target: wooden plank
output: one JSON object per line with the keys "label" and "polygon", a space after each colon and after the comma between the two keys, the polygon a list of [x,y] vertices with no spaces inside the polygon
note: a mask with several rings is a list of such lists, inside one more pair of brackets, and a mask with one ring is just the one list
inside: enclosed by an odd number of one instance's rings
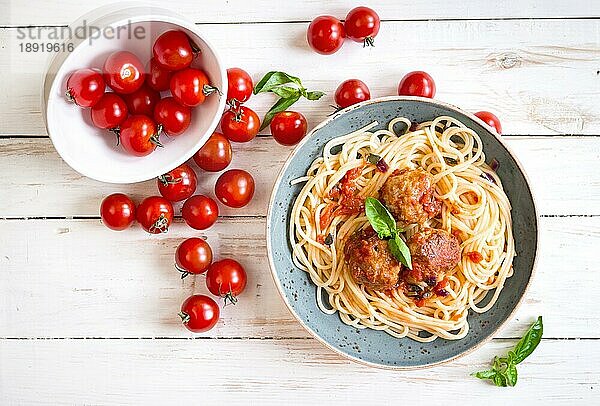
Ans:
{"label": "wooden plank", "polygon": [[[130,185],[111,185],[94,181],[78,175],[60,159],[48,139],[14,139],[0,139],[0,172],[3,176],[0,204],[0,217],[39,217],[98,216],[98,208],[103,196],[119,191],[130,194],[139,203],[143,198],[157,193],[155,182],[151,181]],[[537,200],[539,213],[544,215],[585,214],[600,214],[600,173],[594,170],[600,157],[600,138],[595,137],[579,138],[546,137],[526,138],[507,137],[506,141],[523,164],[528,174]],[[221,214],[229,216],[261,216],[266,214],[269,196],[276,177],[291,150],[276,143],[270,138],[260,137],[249,144],[234,144],[234,161],[230,167],[245,169],[252,173],[257,183],[255,199],[244,209],[229,209],[222,206]],[[217,176],[197,169],[200,180],[197,192],[212,195]],[[577,187],[577,194],[572,190]],[[191,165],[197,168],[192,160]]]}
{"label": "wooden plank", "polygon": [[[524,404],[593,404],[597,399],[600,380],[600,355],[596,341],[543,341],[533,354],[518,367],[518,385],[513,388],[497,388],[469,376],[470,372],[487,369],[494,355],[505,353],[515,341],[492,341],[477,351],[451,363],[431,369],[401,372],[378,370],[347,361],[313,340],[295,340],[0,340],[0,401],[4,404],[52,405],[65,404],[257,404],[265,405],[298,404],[328,404],[343,400],[345,404],[389,404],[390,399],[405,398],[407,393],[423,393],[424,387],[438,381],[444,390],[427,390],[427,399],[437,403],[444,403],[451,399],[460,399],[460,404],[477,404],[484,398],[489,405]],[[365,389],[366,383],[375,383],[377,389]]]}
{"label": "wooden plank", "polygon": [[[184,238],[201,235],[179,222],[165,235],[151,237],[137,227],[122,233],[111,232],[95,220],[0,220],[0,284],[3,288],[0,315],[0,337],[189,337],[193,335],[179,325],[178,311],[181,303],[191,293],[207,293],[203,276],[189,277],[182,281],[173,266],[175,249]],[[581,309],[595,309],[595,295],[580,293],[583,286],[596,286],[595,262],[590,260],[590,254],[600,243],[600,217],[541,218],[537,277],[536,275],[523,306],[498,337],[510,338],[520,336],[526,323],[541,313],[545,318],[545,336],[557,338],[574,337],[600,337],[600,313]],[[277,292],[269,270],[265,250],[264,220],[260,219],[224,219],[205,233],[217,256],[237,258],[246,268],[249,276],[249,284],[238,305],[226,307],[216,328],[206,335],[212,337],[307,337],[306,333],[288,312]]]}
{"label": "wooden plank", "polygon": [[[335,55],[325,57],[308,50],[305,39],[306,23],[264,24],[203,25],[199,28],[219,49],[225,66],[241,66],[250,72],[257,81],[267,70],[281,69],[301,77],[308,88],[326,91],[328,95],[318,102],[301,101],[295,108],[306,114],[312,127],[331,113],[334,92],[339,82],[352,77],[362,78],[370,87],[373,98],[396,94],[398,81],[408,71],[424,68],[437,80],[437,98],[471,111],[486,109],[495,111],[502,120],[505,133],[516,135],[562,134],[600,134],[600,114],[597,103],[600,92],[597,63],[600,53],[600,20],[528,20],[384,22],[375,48],[364,49],[358,44],[349,42]],[[47,56],[43,53],[20,53],[19,48],[18,29],[0,29],[0,69],[5,75],[0,85],[0,111],[6,112],[0,124],[0,135],[40,135],[45,133],[40,107],[41,80]],[[262,116],[274,101],[270,94],[252,97],[248,104]],[[43,30],[42,37],[50,35],[49,30]],[[429,2],[427,10],[436,10]]]}
{"label": "wooden plank", "polygon": [[[440,0],[429,1],[391,2],[364,1],[360,4],[372,6],[382,18],[387,20],[440,19],[541,18],[592,16],[600,16],[600,8],[596,2],[585,0],[574,0],[570,2],[554,2],[550,3],[540,0],[521,2],[514,0],[505,0],[500,3],[492,0],[470,0],[457,3]],[[194,0],[181,0],[167,7],[198,23],[237,22],[309,21],[318,14],[331,14],[343,19],[353,5],[343,0],[333,0],[326,3],[316,0],[306,0],[299,2],[288,2],[285,7],[275,7],[269,0],[257,0],[250,2],[239,0],[230,0],[225,3],[217,0],[205,0],[200,7]],[[61,0],[58,8],[55,2],[33,0],[26,3],[18,1],[8,1],[8,10],[0,19],[0,25],[46,25],[69,24],[80,16],[100,6],[113,3],[113,0],[95,0],[93,4],[74,0]],[[158,0],[151,0],[144,3],[165,8],[165,2]]]}

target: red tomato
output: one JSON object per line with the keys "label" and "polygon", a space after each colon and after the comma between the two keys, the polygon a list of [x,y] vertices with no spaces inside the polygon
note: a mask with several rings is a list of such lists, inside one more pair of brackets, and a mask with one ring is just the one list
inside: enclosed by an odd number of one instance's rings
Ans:
{"label": "red tomato", "polygon": [[66,95],[67,99],[82,107],[92,107],[99,101],[104,94],[106,85],[101,73],[91,69],[79,69],[71,74],[67,81],[67,88]]}
{"label": "red tomato", "polygon": [[125,151],[132,155],[141,157],[148,155],[154,151],[157,146],[162,146],[159,141],[159,134],[155,123],[149,117],[142,115],[134,115],[127,118],[120,126],[118,130],[120,141]]}
{"label": "red tomato", "polygon": [[308,43],[317,53],[324,54],[332,54],[338,51],[341,47],[344,41],[345,35],[344,25],[336,17],[326,15],[315,18],[310,24],[307,31],[307,39]]}
{"label": "red tomato", "polygon": [[187,68],[186,69],[176,72],[173,75],[170,82],[170,89],[173,97],[181,104],[191,107],[197,106],[203,103],[208,95],[218,91],[219,90],[209,84],[209,79],[203,71],[197,69]]}
{"label": "red tomato", "polygon": [[209,291],[214,295],[225,298],[225,305],[229,300],[233,305],[238,301],[237,296],[242,293],[246,286],[247,282],[247,275],[243,267],[237,261],[230,259],[225,259],[214,263],[209,267],[206,276],[206,284]]}
{"label": "red tomato", "polygon": [[153,46],[153,57],[159,65],[165,69],[172,71],[180,70],[189,67],[193,60],[194,55],[189,38],[183,31],[177,30],[170,30],[160,35],[155,42]]}
{"label": "red tomato", "polygon": [[436,90],[435,82],[431,76],[425,72],[421,71],[414,71],[405,75],[400,82],[398,88],[398,95],[403,96],[417,96],[429,98],[433,98],[435,96]]}
{"label": "red tomato", "polygon": [[218,304],[211,298],[205,295],[193,295],[184,301],[181,307],[181,311],[179,314],[185,327],[192,332],[196,333],[200,333],[208,331],[214,327],[218,321],[220,316],[220,310]]}
{"label": "red tomato", "polygon": [[163,68],[158,64],[154,58],[149,61],[145,71],[148,73],[146,77],[146,83],[153,89],[159,92],[165,91],[169,90],[171,77],[172,77],[172,72],[168,70]]}
{"label": "red tomato", "polygon": [[179,103],[172,97],[167,97],[158,102],[154,110],[153,116],[156,123],[162,126],[162,130],[169,136],[176,136],[182,134],[189,126],[191,122],[191,117],[192,113],[190,108]]}
{"label": "red tomato", "polygon": [[230,207],[239,208],[246,206],[251,200],[254,194],[255,188],[255,183],[253,178],[247,171],[236,169],[225,171],[218,179],[215,186],[215,193],[218,199],[224,204]]}
{"label": "red tomato", "polygon": [[140,89],[130,94],[123,95],[123,98],[127,105],[129,114],[134,115],[142,114],[151,117],[153,114],[155,106],[159,102],[161,98],[159,93],[148,86],[142,86]]}
{"label": "red tomato", "polygon": [[175,255],[176,265],[176,269],[182,273],[182,279],[191,274],[202,274],[208,269],[212,261],[212,251],[208,243],[204,239],[198,238],[189,238],[182,242],[178,247]]}
{"label": "red tomato", "polygon": [[191,227],[198,230],[203,230],[212,226],[216,221],[218,217],[218,212],[219,212],[217,203],[209,197],[202,195],[196,195],[186,200],[182,208],[182,216],[185,222]]}
{"label": "red tomato", "polygon": [[351,79],[343,82],[339,85],[335,93],[335,103],[341,108],[345,108],[349,106],[363,101],[370,100],[370,93],[369,89],[365,83],[357,79]]}
{"label": "red tomato", "polygon": [[126,194],[116,193],[106,197],[102,202],[100,208],[100,213],[103,224],[110,229],[120,231],[127,229],[133,222],[135,218],[135,204]]}
{"label": "red tomato", "polygon": [[373,46],[373,39],[378,33],[380,26],[380,19],[377,13],[369,7],[356,7],[349,12],[344,23],[345,32],[348,37],[357,42],[363,42],[365,46]]}
{"label": "red tomato", "polygon": [[228,109],[223,115],[221,121],[221,128],[223,135],[231,141],[238,142],[248,142],[255,138],[260,129],[260,120],[257,114],[251,109],[247,107],[241,107],[238,109]]}
{"label": "red tomato", "polygon": [[91,120],[94,126],[103,129],[113,129],[119,126],[126,118],[128,114],[128,109],[124,100],[119,96],[114,93],[105,93],[100,99],[91,109]]}
{"label": "red tomato", "polygon": [[296,145],[307,133],[307,122],[305,118],[301,113],[290,111],[284,111],[276,114],[273,118],[270,124],[270,127],[273,138],[279,143],[286,146]]}
{"label": "red tomato", "polygon": [[249,74],[245,71],[239,68],[231,68],[227,70],[228,85],[227,100],[229,104],[234,106],[246,102],[252,94],[253,90],[253,81]]}
{"label": "red tomato", "polygon": [[218,172],[226,168],[231,163],[232,157],[232,149],[231,144],[227,138],[221,133],[215,132],[204,145],[193,157],[194,160],[201,169],[211,172]]}
{"label": "red tomato", "polygon": [[139,89],[143,84],[145,79],[144,67],[136,55],[127,51],[118,51],[111,54],[105,61],[103,70],[105,82],[116,92],[122,94],[127,94],[132,93]]}
{"label": "red tomato", "polygon": [[157,182],[158,189],[161,195],[173,203],[187,199],[193,195],[197,186],[197,177],[193,169],[188,164],[183,164],[178,167],[165,174],[158,177]]}
{"label": "red tomato", "polygon": [[474,114],[476,116],[489,126],[494,129],[498,134],[502,134],[502,129],[500,121],[497,116],[490,112],[486,111],[480,111]]}
{"label": "red tomato", "polygon": [[172,205],[169,201],[162,197],[158,196],[152,196],[143,200],[138,206],[136,212],[136,219],[140,224],[144,230],[152,234],[166,233],[173,220],[174,213]]}

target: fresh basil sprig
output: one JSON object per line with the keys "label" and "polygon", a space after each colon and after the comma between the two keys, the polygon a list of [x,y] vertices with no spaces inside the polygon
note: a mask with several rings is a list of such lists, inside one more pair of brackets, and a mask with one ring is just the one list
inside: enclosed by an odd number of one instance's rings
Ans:
{"label": "fresh basil sprig", "polygon": [[376,198],[369,197],[365,201],[365,213],[368,220],[380,239],[387,239],[389,248],[394,257],[405,266],[412,270],[411,256],[409,248],[399,235],[403,230],[398,228],[395,220],[387,208]]}
{"label": "fresh basil sprig", "polygon": [[268,126],[276,113],[284,111],[296,102],[302,97],[311,100],[318,100],[326,93],[319,91],[308,91],[302,84],[299,78],[280,71],[270,71],[255,85],[253,92],[255,94],[267,92],[273,93],[281,97],[271,108],[265,116],[262,122],[260,130],[262,130]]}
{"label": "fresh basil sprig", "polygon": [[530,327],[526,333],[519,341],[516,345],[513,350],[509,351],[506,357],[495,357],[492,366],[490,370],[476,372],[471,375],[477,378],[491,381],[494,385],[502,387],[511,386],[516,386],[518,376],[516,365],[526,359],[535,349],[540,343],[543,333],[543,327],[542,316],[539,316],[535,322]]}

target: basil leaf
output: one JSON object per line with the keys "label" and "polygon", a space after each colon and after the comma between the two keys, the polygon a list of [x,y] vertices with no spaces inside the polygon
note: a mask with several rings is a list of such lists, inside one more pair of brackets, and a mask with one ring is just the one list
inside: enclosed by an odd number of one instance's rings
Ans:
{"label": "basil leaf", "polygon": [[289,75],[287,73],[279,71],[270,71],[256,84],[252,93],[257,94],[263,92],[267,92],[271,90],[275,87],[281,85],[289,83],[293,83],[297,84],[301,88],[303,88],[301,81],[299,78]]}
{"label": "basil leaf", "polygon": [[291,98],[297,96],[301,94],[300,90],[298,88],[284,85],[280,86],[278,86],[271,89],[270,91],[275,94],[285,99]]}
{"label": "basil leaf", "polygon": [[300,96],[301,95],[297,95],[287,99],[281,98],[276,102],[266,114],[264,118],[259,131],[260,131],[267,127],[270,123],[275,114],[279,112],[284,111],[289,107],[299,100]]}
{"label": "basil leaf", "polygon": [[497,372],[498,371],[492,370],[488,370],[484,371],[481,371],[473,373],[471,375],[477,378],[482,379],[493,379]]}
{"label": "basil leaf", "polygon": [[540,315],[535,322],[531,326],[524,336],[519,340],[514,349],[514,353],[515,355],[513,361],[515,365],[520,363],[532,353],[539,344],[541,340],[543,333],[543,325],[542,318]]}
{"label": "basil leaf", "polygon": [[507,381],[506,377],[502,372],[498,371],[494,376],[492,379],[493,383],[497,386],[502,387],[506,387],[507,385]]}
{"label": "basil leaf", "polygon": [[515,364],[508,364],[508,365],[505,372],[507,384],[512,387],[516,385],[518,376],[516,366]]}
{"label": "basil leaf", "polygon": [[390,212],[387,209],[378,199],[370,197],[365,200],[365,213],[368,220],[371,225],[381,239],[392,237],[396,232],[396,223]]}
{"label": "basil leaf", "polygon": [[325,95],[325,93],[321,91],[309,91],[303,96],[309,100],[318,100]]}
{"label": "basil leaf", "polygon": [[388,245],[390,250],[397,260],[410,269],[412,269],[412,264],[411,260],[410,251],[408,247],[404,241],[396,234],[394,234],[394,238],[389,240],[388,241]]}

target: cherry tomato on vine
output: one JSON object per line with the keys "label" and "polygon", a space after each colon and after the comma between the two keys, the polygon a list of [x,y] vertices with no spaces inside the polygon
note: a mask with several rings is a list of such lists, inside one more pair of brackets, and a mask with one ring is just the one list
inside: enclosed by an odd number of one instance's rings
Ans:
{"label": "cherry tomato on vine", "polygon": [[127,105],[129,114],[134,115],[140,114],[152,117],[156,104],[161,100],[160,93],[145,85],[133,93],[123,95],[123,98]]}
{"label": "cherry tomato on vine", "polygon": [[345,108],[349,106],[363,101],[370,100],[370,91],[367,85],[363,82],[357,79],[350,79],[341,83],[338,87],[335,93],[335,103],[341,108]]}
{"label": "cherry tomato on vine", "polygon": [[108,93],[104,94],[97,103],[96,102],[90,111],[91,116],[91,120],[94,126],[101,129],[113,129],[119,126],[126,118],[128,114],[128,109],[124,100],[119,96],[114,93]]}
{"label": "cherry tomato on vine", "polygon": [[93,107],[101,98],[104,94],[106,85],[101,73],[98,72],[92,69],[79,69],[71,74],[67,81],[67,87],[66,96],[68,100],[73,102],[81,107]]}
{"label": "cherry tomato on vine", "polygon": [[232,157],[232,149],[231,144],[227,138],[221,133],[215,132],[204,145],[193,157],[194,160],[201,169],[211,172],[218,172],[226,168],[231,163]]}
{"label": "cherry tomato on vine", "polygon": [[164,68],[158,64],[154,58],[152,58],[147,65],[146,70],[147,73],[146,78],[146,84],[156,91],[160,92],[169,90],[171,77],[172,77],[172,72]]}
{"label": "cherry tomato on vine", "polygon": [[227,98],[227,102],[231,105],[235,105],[246,102],[252,94],[253,88],[253,83],[252,79],[248,73],[240,68],[231,68],[227,70],[228,85]]}
{"label": "cherry tomato on vine", "polygon": [[170,88],[172,95],[177,102],[190,107],[194,107],[200,105],[205,101],[206,97],[213,93],[218,92],[218,89],[209,84],[209,80],[205,73],[199,69],[187,68],[183,70],[175,72],[172,77],[170,83]]}
{"label": "cherry tomato on vine", "polygon": [[197,186],[197,176],[193,169],[188,164],[183,164],[168,172],[158,177],[157,182],[158,189],[161,195],[173,203],[187,199],[193,195]]}
{"label": "cherry tomato on vine", "polygon": [[212,251],[208,243],[203,238],[189,238],[182,242],[178,247],[175,255],[176,265],[176,269],[182,273],[182,279],[191,274],[201,274],[207,271],[212,261]]}
{"label": "cherry tomato on vine", "polygon": [[181,317],[183,325],[192,332],[196,333],[200,333],[208,331],[214,327],[218,321],[220,316],[220,309],[217,303],[211,298],[205,295],[195,295],[191,296],[183,302],[179,316]]}
{"label": "cherry tomato on vine", "polygon": [[186,200],[182,208],[182,216],[185,222],[191,227],[198,230],[204,230],[212,226],[217,220],[219,211],[217,203],[212,198],[202,195],[195,195]]}
{"label": "cherry tomato on vine", "polygon": [[486,111],[480,111],[473,114],[476,116],[484,122],[489,126],[495,130],[498,134],[502,134],[502,129],[500,121],[497,116],[490,112]]}
{"label": "cherry tomato on vine", "polygon": [[427,73],[423,71],[414,71],[405,75],[400,82],[398,88],[398,95],[403,96],[417,96],[429,98],[434,98],[436,91],[436,86],[432,77]]}
{"label": "cherry tomato on vine", "polygon": [[218,199],[224,204],[233,208],[240,208],[246,206],[251,200],[254,194],[255,188],[255,183],[253,177],[247,171],[236,169],[225,171],[218,179],[215,186],[215,193]]}
{"label": "cherry tomato on vine", "polygon": [[276,114],[273,118],[270,124],[270,127],[273,138],[279,143],[286,146],[291,146],[297,144],[307,134],[307,122],[305,118],[301,113],[290,111],[284,111]]}
{"label": "cherry tomato on vine", "polygon": [[231,141],[238,142],[248,142],[255,138],[260,129],[260,120],[257,114],[250,108],[243,106],[238,109],[228,109],[223,115],[221,121],[221,129],[224,136]]}
{"label": "cherry tomato on vine", "polygon": [[351,10],[346,17],[344,25],[346,36],[357,42],[363,42],[365,46],[373,46],[373,39],[378,34],[380,26],[380,19],[377,13],[373,10],[371,8],[362,6],[363,7],[357,7]]}
{"label": "cherry tomato on vine", "polygon": [[237,261],[230,259],[225,259],[213,263],[208,269],[206,276],[206,284],[209,291],[214,295],[225,298],[224,299],[226,305],[228,301],[234,304],[238,301],[237,297],[242,293],[246,286],[247,282],[247,275],[243,267]]}
{"label": "cherry tomato on vine", "polygon": [[158,102],[154,110],[153,116],[156,123],[162,126],[162,130],[169,136],[176,136],[182,134],[190,126],[192,113],[190,108],[179,103],[172,97],[166,97]]}
{"label": "cherry tomato on vine", "polygon": [[344,41],[345,35],[344,25],[336,18],[332,16],[327,15],[316,17],[310,24],[307,31],[307,41],[313,50],[321,54],[332,54],[338,51],[341,47]]}
{"label": "cherry tomato on vine", "polygon": [[173,220],[174,213],[172,205],[167,199],[159,196],[152,196],[143,200],[138,206],[136,210],[136,219],[140,224],[144,230],[152,234],[166,233]]}
{"label": "cherry tomato on vine", "polygon": [[144,67],[136,55],[127,51],[118,51],[111,54],[105,61],[103,70],[105,83],[116,92],[122,94],[127,94],[132,93],[139,89],[144,84],[145,78]]}
{"label": "cherry tomato on vine", "polygon": [[116,193],[108,196],[102,201],[100,208],[100,213],[103,224],[110,229],[117,231],[121,231],[130,227],[135,218],[135,212],[136,210],[134,202],[127,195],[120,193]]}
{"label": "cherry tomato on vine", "polygon": [[160,35],[156,40],[153,46],[153,57],[160,66],[167,70],[176,71],[189,67],[193,60],[194,54],[189,37],[183,31],[177,30],[170,30]]}
{"label": "cherry tomato on vine", "polygon": [[134,115],[127,118],[120,126],[117,132],[122,146],[125,151],[132,155],[141,157],[148,155],[154,151],[157,146],[163,146],[159,141],[159,135],[157,127],[153,120],[146,116],[142,115]]}

